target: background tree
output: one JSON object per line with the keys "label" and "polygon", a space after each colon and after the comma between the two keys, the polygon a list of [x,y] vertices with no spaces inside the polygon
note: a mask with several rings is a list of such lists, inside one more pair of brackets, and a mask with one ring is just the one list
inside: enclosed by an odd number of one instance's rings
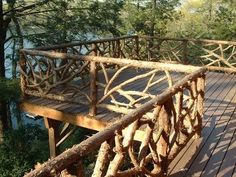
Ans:
{"label": "background tree", "polygon": [[[34,3],[30,2],[31,3],[27,3],[24,1],[8,0],[6,1],[0,1],[0,79],[4,79],[6,78],[5,55],[5,44],[10,40],[14,38],[18,35],[19,39],[21,39],[17,42],[21,43],[18,45],[23,48],[23,43],[21,37],[22,37],[22,33],[20,27],[18,19],[18,15],[21,15],[31,10],[36,10],[37,8],[42,6],[48,2],[47,0],[41,1],[34,1]],[[7,101],[2,98],[0,98],[0,137],[2,137],[3,133],[4,130],[8,129],[9,125],[8,114],[8,109]],[[13,30],[9,30],[14,26],[15,28],[16,34],[10,33],[14,31]],[[15,60],[13,68],[16,68],[16,62]],[[0,90],[1,92],[5,92],[5,90]]]}
{"label": "background tree", "polygon": [[[62,0],[55,0],[48,3],[47,9],[42,12],[44,13],[30,14],[41,20],[31,20],[31,23],[37,31],[33,35],[29,35],[28,38],[33,44],[40,45],[56,44],[61,43],[72,41],[81,40],[87,40],[93,38],[97,38],[100,36],[118,36],[121,34],[119,30],[119,26],[121,25],[120,15],[120,11],[123,6],[123,1],[112,1],[106,0],[101,2],[99,1],[89,0],[85,3],[84,1]],[[41,33],[37,32],[41,30]]]}
{"label": "background tree", "polygon": [[174,18],[174,21],[168,22],[167,26],[168,36],[177,37],[200,38],[217,39],[226,40],[230,40],[235,39],[236,35],[235,33],[236,25],[236,14],[235,5],[236,5],[234,1],[216,0],[194,0],[190,1],[184,1],[180,7],[177,11],[179,12],[180,16],[179,18]]}
{"label": "background tree", "polygon": [[147,0],[145,1],[134,0],[130,1],[125,1],[125,4],[122,13],[122,19],[125,24],[123,32],[128,33],[139,33],[154,36],[152,35],[162,36],[166,34],[166,25],[168,22],[173,20],[175,15],[177,15],[175,10],[178,5],[179,5],[179,1],[177,0]]}

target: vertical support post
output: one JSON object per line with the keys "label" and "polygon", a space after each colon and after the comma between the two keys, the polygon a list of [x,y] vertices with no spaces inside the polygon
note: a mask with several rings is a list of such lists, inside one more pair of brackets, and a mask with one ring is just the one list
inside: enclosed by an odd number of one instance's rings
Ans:
{"label": "vertical support post", "polygon": [[[114,50],[116,50],[115,54],[115,58],[121,58],[121,43],[119,38],[116,42],[116,49]],[[124,40],[125,40],[125,39],[124,38]],[[124,42],[125,44],[125,41]]]}
{"label": "vertical support post", "polygon": [[136,57],[135,58],[139,59],[142,57],[140,56],[139,55],[139,50],[141,46],[138,45],[140,45],[139,40],[139,36],[135,36],[135,53]]}
{"label": "vertical support post", "polygon": [[204,109],[204,103],[205,87],[205,75],[204,73],[201,77],[197,78],[197,90],[198,94],[197,99],[197,110],[198,124],[197,126],[195,138],[199,138],[201,137],[202,125],[202,121]]}
{"label": "vertical support post", "polygon": [[[90,98],[91,100],[89,114],[91,116],[95,116],[97,111],[97,106],[96,108],[97,100],[97,83],[96,85],[97,77],[97,71],[96,62],[92,61],[90,63]],[[97,54],[97,48],[96,44],[93,44],[93,52],[94,50],[93,55],[96,56]]]}
{"label": "vertical support post", "polygon": [[55,120],[54,120],[44,117],[44,120],[45,126],[48,130],[49,145],[50,153],[50,157],[53,158],[58,154],[58,147],[57,149],[56,145],[59,139],[59,132],[58,130],[60,122]]}
{"label": "vertical support post", "polygon": [[161,169],[164,175],[165,174],[167,173],[168,165],[168,160],[169,142],[169,137],[171,126],[171,122],[170,122],[172,114],[171,111],[171,104],[173,104],[169,102],[173,100],[171,99],[165,103],[160,112],[158,120],[160,130],[161,129],[163,129],[161,136],[157,144],[157,149],[159,156],[161,165]]}
{"label": "vertical support post", "polygon": [[188,58],[187,60],[188,56],[187,57],[188,53],[188,49],[187,47],[188,43],[188,40],[186,39],[187,40],[183,40],[183,56],[182,54],[183,60],[182,59],[183,63],[184,64],[188,64]]}
{"label": "vertical support post", "polygon": [[[19,65],[22,71],[22,72],[26,73],[26,58],[23,52],[21,50],[20,52],[20,56]],[[26,96],[25,92],[26,86],[26,79],[25,77],[21,72],[20,77],[21,89],[23,97],[24,96]]]}

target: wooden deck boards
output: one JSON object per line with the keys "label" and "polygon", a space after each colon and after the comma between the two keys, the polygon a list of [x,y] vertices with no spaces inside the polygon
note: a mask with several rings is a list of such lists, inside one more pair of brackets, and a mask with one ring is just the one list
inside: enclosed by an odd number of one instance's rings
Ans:
{"label": "wooden deck boards", "polygon": [[[195,140],[190,140],[187,145],[182,151],[175,159],[170,165],[169,176],[173,177],[192,176],[214,176],[224,174],[225,168],[222,167],[222,160],[224,163],[225,158],[224,157],[235,131],[236,127],[233,122],[235,122],[236,96],[236,77],[225,74],[218,74],[218,78],[214,73],[214,77],[207,77],[207,83],[205,105],[205,110],[203,122],[204,127],[202,133],[202,138]],[[233,162],[226,161],[232,165],[226,168],[231,168],[231,175],[230,172],[226,175],[231,177],[235,162],[235,158],[230,157]],[[224,136],[231,138],[230,140],[226,140]],[[225,146],[225,148],[220,148],[221,146]],[[209,81],[213,84],[208,84]]]}
{"label": "wooden deck boards", "polygon": [[[236,176],[236,131],[236,76],[220,73],[208,72],[206,79],[205,108],[203,122],[202,138],[195,140],[190,140],[180,153],[172,162],[169,167],[169,176],[173,177],[192,176],[230,176]],[[99,130],[103,129],[107,124],[107,122],[112,122],[120,115],[116,113],[110,113],[104,110],[99,110],[98,114],[95,119],[87,116],[88,110],[86,107],[81,105],[61,102],[32,97],[22,104],[25,110],[32,113],[37,114],[39,108],[46,108],[54,111],[54,116],[59,116],[62,118],[66,115],[68,122],[84,127]],[[138,90],[142,88],[145,82],[144,81],[132,86]],[[50,116],[47,109],[40,111],[41,116]],[[163,84],[158,88],[159,92],[167,87]],[[79,121],[81,119],[86,119],[85,123],[81,125]],[[173,77],[177,80],[178,76]],[[156,91],[157,88],[151,88]]]}

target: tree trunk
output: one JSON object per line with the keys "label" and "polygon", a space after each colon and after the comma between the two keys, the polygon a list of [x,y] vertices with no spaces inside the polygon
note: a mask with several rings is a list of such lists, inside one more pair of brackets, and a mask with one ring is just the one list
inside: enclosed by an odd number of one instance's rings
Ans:
{"label": "tree trunk", "polygon": [[[0,79],[3,78],[5,78],[5,59],[4,44],[6,39],[7,27],[10,22],[10,19],[5,20],[3,14],[3,4],[1,0],[0,2]],[[7,102],[5,101],[0,99],[0,127],[1,125],[0,132],[0,140],[2,135],[3,137],[3,132],[8,128],[7,111]]]}
{"label": "tree trunk", "polygon": [[6,78],[5,77],[5,60],[4,45],[6,36],[6,32],[4,23],[3,12],[3,5],[1,0],[0,2],[0,77]]}

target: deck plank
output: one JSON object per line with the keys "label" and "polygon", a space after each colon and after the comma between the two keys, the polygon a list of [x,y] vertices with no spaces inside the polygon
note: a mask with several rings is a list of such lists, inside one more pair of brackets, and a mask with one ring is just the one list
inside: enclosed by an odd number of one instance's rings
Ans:
{"label": "deck plank", "polygon": [[[235,176],[236,172],[235,173],[236,157],[236,131],[235,129],[236,125],[234,128],[234,132],[231,134],[232,138],[231,142],[228,149],[227,148],[227,152],[222,162],[219,172],[218,171],[217,177],[222,177]],[[235,120],[235,117],[234,118]]]}
{"label": "deck plank", "polygon": [[[225,85],[227,82],[224,80],[228,77],[225,75],[219,75],[219,77],[214,76],[213,78],[209,78],[207,74],[206,80],[207,84],[205,96],[204,114],[203,121],[203,129],[206,124],[206,123],[210,116],[207,116],[205,115],[210,106],[212,102],[210,99],[212,97],[216,97],[221,98],[225,95],[224,94],[218,95],[222,92],[219,92],[222,90],[219,84],[216,85],[217,81],[221,81],[223,80]],[[179,154],[171,163],[169,166],[169,173],[173,175],[173,173],[175,173],[181,170],[185,170],[186,162],[187,164],[188,160],[182,163],[178,163],[183,159],[184,155],[190,148],[193,143],[193,140],[190,140]],[[214,80],[215,80],[214,84],[210,86],[208,85],[209,79],[211,80],[210,81],[210,82]],[[195,147],[192,147],[193,152],[192,153],[193,155]],[[192,157],[192,155],[187,157],[187,159]],[[208,104],[205,103],[208,102]],[[215,73],[214,74],[215,76]],[[212,89],[209,89],[210,88]]]}
{"label": "deck plank", "polygon": [[[173,176],[184,176],[188,171],[194,161],[197,157],[198,153],[200,152],[206,141],[214,129],[215,126],[217,122],[221,117],[222,113],[223,114],[227,107],[226,107],[222,109],[218,109],[220,105],[220,104],[224,103],[223,100],[229,95],[227,95],[230,91],[234,93],[235,93],[235,91],[234,86],[235,86],[234,82],[232,82],[234,77],[232,76],[225,75],[224,79],[222,79],[220,83],[218,81],[217,88],[217,89],[213,88],[214,92],[209,94],[209,92],[206,93],[206,105],[204,114],[203,125],[202,138],[201,138],[197,140],[190,140],[183,150],[182,155],[180,152],[179,157],[180,158],[177,157],[174,162],[170,164],[170,175]],[[211,88],[209,91],[212,90]],[[211,108],[214,107],[214,109]]]}
{"label": "deck plank", "polygon": [[[212,176],[216,176],[218,171],[220,170],[221,164],[224,159],[226,153],[229,147],[231,142],[232,142],[232,138],[236,128],[236,119],[232,118],[236,116],[235,107],[234,109],[234,113],[231,117],[230,121],[228,122],[227,126],[224,131],[222,136],[220,138],[219,142],[213,152],[213,153],[210,154],[210,158],[202,174],[203,177]],[[225,172],[222,173],[226,174]],[[226,169],[225,167],[224,169]]]}

